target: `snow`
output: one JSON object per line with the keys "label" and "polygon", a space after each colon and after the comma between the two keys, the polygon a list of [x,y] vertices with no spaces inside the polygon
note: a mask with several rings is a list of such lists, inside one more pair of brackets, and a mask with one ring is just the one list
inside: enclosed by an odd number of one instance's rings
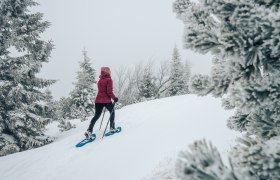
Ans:
{"label": "snow", "polygon": [[[43,147],[2,157],[0,159],[0,178],[4,180],[15,180],[19,179],[38,180],[72,180],[83,179],[106,180],[116,179],[125,180],[140,180],[148,176],[158,165],[161,162],[168,158],[176,158],[179,152],[187,149],[188,145],[194,141],[204,138],[211,141],[220,151],[226,161],[226,154],[234,140],[237,134],[226,127],[226,120],[234,111],[225,111],[221,106],[220,99],[216,99],[209,96],[205,97],[199,97],[192,95],[183,95],[144,102],[128,106],[116,111],[116,125],[122,127],[123,131],[116,135],[100,139],[104,130],[98,131],[102,116],[95,126],[94,131],[97,135],[97,140],[81,148],[76,148],[75,144],[79,142],[83,138],[83,134],[89,124],[90,116],[86,122],[75,121],[77,128],[61,133],[57,130],[55,125],[49,126],[48,134],[55,136],[56,140],[52,143]],[[108,111],[104,117],[103,130],[108,119]]]}

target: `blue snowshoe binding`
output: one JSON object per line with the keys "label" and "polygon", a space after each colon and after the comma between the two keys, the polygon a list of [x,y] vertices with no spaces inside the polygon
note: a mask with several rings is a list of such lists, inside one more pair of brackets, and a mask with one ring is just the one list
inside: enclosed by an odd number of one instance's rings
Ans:
{"label": "blue snowshoe binding", "polygon": [[117,127],[116,129],[111,130],[104,135],[106,136],[110,136],[116,133],[122,132],[120,131],[122,130],[121,127]]}
{"label": "blue snowshoe binding", "polygon": [[77,149],[79,147],[81,147],[89,143],[93,142],[96,138],[96,134],[92,134],[90,137],[83,140],[77,144],[76,145]]}

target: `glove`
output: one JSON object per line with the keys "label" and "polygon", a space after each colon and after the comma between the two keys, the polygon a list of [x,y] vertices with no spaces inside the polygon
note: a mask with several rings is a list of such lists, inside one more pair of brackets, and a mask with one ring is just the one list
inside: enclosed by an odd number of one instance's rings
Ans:
{"label": "glove", "polygon": [[118,102],[118,99],[117,96],[114,100],[115,103]]}

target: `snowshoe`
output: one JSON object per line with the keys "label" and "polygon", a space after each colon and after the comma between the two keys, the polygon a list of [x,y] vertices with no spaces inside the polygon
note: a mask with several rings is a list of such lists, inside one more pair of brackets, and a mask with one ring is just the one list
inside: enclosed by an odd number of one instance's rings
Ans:
{"label": "snowshoe", "polygon": [[117,129],[111,129],[110,131],[105,134],[105,136],[110,136],[116,133],[117,133],[121,132],[122,128],[120,127],[115,128]]}
{"label": "snowshoe", "polygon": [[77,144],[76,145],[77,148],[81,147],[87,144],[92,142],[96,139],[96,135],[94,134],[90,134],[92,135],[88,138],[86,138]]}

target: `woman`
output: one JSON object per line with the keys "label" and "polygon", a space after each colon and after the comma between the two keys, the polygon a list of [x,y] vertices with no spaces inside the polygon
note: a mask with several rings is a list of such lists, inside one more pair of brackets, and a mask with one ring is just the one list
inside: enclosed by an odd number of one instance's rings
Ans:
{"label": "woman", "polygon": [[98,82],[98,92],[95,101],[95,114],[91,121],[87,131],[85,133],[86,138],[90,138],[91,137],[94,125],[99,118],[102,113],[102,111],[104,107],[109,111],[111,115],[110,120],[110,132],[115,131],[115,126],[114,117],[115,119],[114,106],[111,100],[113,98],[114,102],[118,102],[118,98],[114,95],[113,90],[113,82],[111,78],[111,72],[109,67],[102,67],[101,69],[101,73],[99,77],[100,78]]}

